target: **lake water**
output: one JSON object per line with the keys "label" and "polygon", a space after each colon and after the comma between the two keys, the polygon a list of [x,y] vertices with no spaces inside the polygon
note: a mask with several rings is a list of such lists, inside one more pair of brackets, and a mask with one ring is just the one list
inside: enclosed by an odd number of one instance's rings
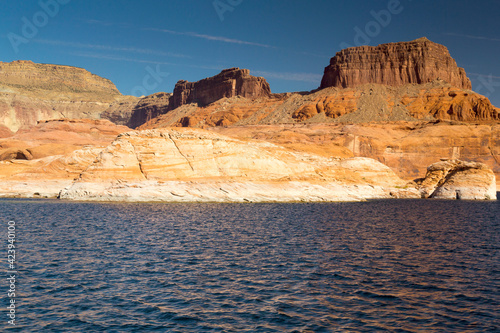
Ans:
{"label": "lake water", "polygon": [[500,332],[500,202],[488,202],[413,200],[384,200],[359,203],[289,204],[108,204],[5,199],[0,201],[4,246],[1,331],[7,331],[8,324],[7,221],[16,222],[16,326],[10,332],[393,332]]}

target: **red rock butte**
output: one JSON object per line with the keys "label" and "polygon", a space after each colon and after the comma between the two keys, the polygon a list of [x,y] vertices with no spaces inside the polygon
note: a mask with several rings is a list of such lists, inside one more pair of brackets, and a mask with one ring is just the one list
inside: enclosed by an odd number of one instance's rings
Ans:
{"label": "red rock butte", "polygon": [[339,52],[331,59],[330,64],[325,69],[320,88],[335,87],[347,88],[369,83],[397,86],[408,84],[422,84],[438,80],[442,80],[455,87],[470,90],[472,85],[463,68],[458,67],[456,63],[445,46],[433,42],[424,37],[413,41],[383,44],[376,46],[364,46],[348,48]]}
{"label": "red rock butte", "polygon": [[189,82],[184,80],[178,81],[174,89],[172,107],[175,108],[185,104],[196,103],[202,107],[223,98],[229,98],[239,96],[249,98],[270,97],[271,91],[269,84],[264,78],[260,77],[251,76],[248,69],[231,68],[224,70],[218,75],[195,82]]}

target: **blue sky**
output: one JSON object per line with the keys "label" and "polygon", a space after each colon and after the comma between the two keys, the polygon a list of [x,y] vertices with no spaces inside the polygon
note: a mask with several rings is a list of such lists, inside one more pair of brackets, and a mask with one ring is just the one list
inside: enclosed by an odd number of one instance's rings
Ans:
{"label": "blue sky", "polygon": [[459,66],[464,67],[472,81],[474,90],[489,97],[495,105],[500,106],[500,19],[500,0],[433,0],[348,0],[344,1],[322,0],[163,0],[122,1],[100,0],[40,0],[6,1],[0,0],[0,61],[8,62],[19,59],[81,67],[113,81],[123,94],[149,94],[160,91],[172,92],[176,82],[182,79],[194,81],[219,73],[222,69],[232,67],[248,68],[253,75],[264,76],[270,84],[273,92],[301,91],[313,90],[319,86],[323,71],[330,58],[344,46],[362,44],[377,45],[382,43],[411,40],[424,36],[447,47]]}

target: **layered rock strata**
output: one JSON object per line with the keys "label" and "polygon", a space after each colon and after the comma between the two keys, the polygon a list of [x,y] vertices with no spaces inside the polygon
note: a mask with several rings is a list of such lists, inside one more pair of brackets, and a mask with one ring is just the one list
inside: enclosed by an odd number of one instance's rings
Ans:
{"label": "layered rock strata", "polygon": [[471,89],[471,84],[463,68],[458,67],[456,63],[445,46],[432,42],[424,37],[413,41],[383,44],[376,46],[364,46],[348,48],[339,52],[331,59],[330,64],[325,69],[320,88],[335,87],[349,88],[369,83],[373,83],[394,86],[401,86],[407,84],[422,84],[441,79],[458,88]]}
{"label": "layered rock strata", "polygon": [[402,178],[408,181],[425,176],[428,166],[442,158],[467,160],[485,163],[496,175],[498,181],[500,177],[500,124],[477,124],[473,125],[446,121],[433,121],[431,122],[401,122],[379,123],[339,124],[312,123],[308,124],[289,124],[241,126],[212,128],[211,130],[221,134],[245,140],[250,139],[258,139],[286,147],[290,149],[318,154],[326,156],[352,156],[373,158],[388,166]]}
{"label": "layered rock strata", "polygon": [[0,62],[0,122],[10,130],[14,132],[21,128],[26,128],[36,125],[37,121],[43,120],[67,118],[78,119],[84,118],[97,119],[101,118],[101,113],[116,104],[125,104],[129,108],[138,98],[130,96],[122,96],[113,83],[108,80],[93,74],[83,69],[69,66],[42,64],[37,64],[30,61],[16,61],[9,63]]}
{"label": "layered rock strata", "polygon": [[414,189],[404,189],[406,184],[387,167],[376,161],[364,158],[338,159],[322,157],[317,155],[294,152],[272,144],[259,142],[245,142],[202,130],[186,129],[164,129],[131,132],[122,134],[100,154],[99,158],[86,169],[72,186],[61,191],[59,198],[77,200],[161,201],[219,201],[223,202],[302,201],[354,201],[372,198],[407,197],[419,196]]}
{"label": "layered rock strata", "polygon": [[113,141],[117,135],[131,130],[123,126],[118,126],[106,120],[84,120],[68,120],[44,121],[29,130],[19,132],[12,136],[0,140],[0,197],[56,197],[62,189],[72,184],[75,179],[95,160],[100,152]]}
{"label": "layered rock strata", "polygon": [[172,97],[171,93],[160,92],[139,99],[131,102],[125,101],[111,105],[108,109],[101,113],[101,117],[109,120],[116,124],[126,126],[131,128],[135,128],[149,121],[166,113],[171,110],[170,103]]}
{"label": "layered rock strata", "polygon": [[271,93],[270,86],[264,78],[251,76],[248,69],[231,68],[224,70],[218,75],[195,82],[182,81],[178,81],[174,89],[171,105],[173,109],[185,104],[196,103],[202,107],[223,98],[228,98],[236,96],[240,96],[248,98],[270,97]]}
{"label": "layered rock strata", "polygon": [[247,125],[265,125],[283,123],[326,123],[330,122],[349,123],[361,123],[377,121],[411,121],[450,120],[475,123],[480,122],[485,123],[498,122],[500,118],[500,109],[494,107],[487,98],[471,91],[453,87],[442,81],[435,81],[427,84],[396,87],[374,84],[368,84],[352,88],[328,88],[309,94],[288,94],[280,97],[252,99],[240,97],[224,98],[207,106],[185,105],[170,111],[141,126],[142,129],[171,126],[192,127],[205,127]]}
{"label": "layered rock strata", "polygon": [[425,178],[420,185],[420,191],[423,198],[454,199],[477,200],[496,200],[496,182],[494,173],[484,164],[475,162],[469,162],[458,160],[448,160],[435,163],[428,167],[427,173]]}
{"label": "layered rock strata", "polygon": [[90,96],[100,97],[104,99],[110,96],[121,95],[114,84],[109,80],[91,73],[84,69],[75,67],[49,64],[37,64],[30,61],[14,61],[10,63],[0,62],[0,84],[3,86],[9,86],[15,88],[19,88],[34,92],[39,91],[67,93],[72,94],[76,93],[81,94],[86,94]]}

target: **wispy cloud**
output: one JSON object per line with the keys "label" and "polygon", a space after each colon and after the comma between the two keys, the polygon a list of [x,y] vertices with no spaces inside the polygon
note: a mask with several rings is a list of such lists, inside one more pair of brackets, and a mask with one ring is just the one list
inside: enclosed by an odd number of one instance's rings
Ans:
{"label": "wispy cloud", "polygon": [[99,50],[109,51],[126,52],[151,55],[170,57],[185,58],[193,58],[187,55],[169,52],[165,52],[149,49],[138,48],[128,47],[115,47],[107,45],[91,44],[54,40],[36,39],[32,41],[40,44],[52,45],[57,46],[64,46],[76,48]]}
{"label": "wispy cloud", "polygon": [[121,61],[139,63],[153,64],[174,66],[179,67],[184,67],[204,69],[212,70],[216,70],[220,71],[224,69],[224,67],[220,66],[201,65],[187,64],[182,64],[169,62],[148,60],[135,58],[112,55],[108,54],[104,54],[88,52],[73,52],[69,54],[71,55],[81,57],[107,60],[116,61]]}
{"label": "wispy cloud", "polygon": [[472,76],[487,78],[496,79],[500,79],[500,76],[495,76],[491,74],[483,74],[477,73],[471,72],[473,73],[467,73],[467,75]]}
{"label": "wispy cloud", "polygon": [[100,59],[106,60],[121,61],[140,63],[169,65],[176,66],[177,66],[177,64],[168,62],[159,61],[155,61],[142,59],[127,57],[113,55],[96,53],[88,52],[71,52],[70,55],[81,57]]}
{"label": "wispy cloud", "polygon": [[491,41],[500,42],[500,38],[495,38],[483,36],[478,36],[465,34],[449,33],[444,33],[445,35],[452,36],[467,38],[474,39]]}
{"label": "wispy cloud", "polygon": [[254,71],[250,74],[252,74],[265,77],[266,79],[269,78],[284,80],[291,81],[298,81],[318,83],[318,85],[320,81],[321,83],[322,75],[313,73],[300,73],[278,72],[258,71]]}
{"label": "wispy cloud", "polygon": [[216,36],[196,33],[194,32],[182,32],[164,29],[151,28],[147,28],[143,30],[145,30],[161,32],[166,33],[173,35],[177,35],[188,36],[207,40],[216,41],[235,44],[248,45],[261,47],[268,48],[276,48],[270,45],[252,42],[235,39],[225,37],[221,36]]}

